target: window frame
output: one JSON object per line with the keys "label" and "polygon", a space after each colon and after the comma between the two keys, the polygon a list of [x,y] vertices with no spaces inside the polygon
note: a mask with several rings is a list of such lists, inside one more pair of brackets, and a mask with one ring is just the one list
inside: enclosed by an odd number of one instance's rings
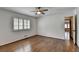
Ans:
{"label": "window frame", "polygon": [[[12,21],[13,19],[12,24],[13,31],[23,31],[30,30],[31,29],[31,20],[29,19],[18,17],[13,17]],[[28,24],[30,28],[28,28],[24,29],[24,24],[24,20],[26,20],[30,21],[30,23]],[[14,18],[17,18],[18,20],[18,29],[14,29],[15,25],[14,24]],[[19,23],[19,19],[22,19],[23,26],[22,24],[23,28],[23,29],[19,29],[19,25],[20,27]]]}

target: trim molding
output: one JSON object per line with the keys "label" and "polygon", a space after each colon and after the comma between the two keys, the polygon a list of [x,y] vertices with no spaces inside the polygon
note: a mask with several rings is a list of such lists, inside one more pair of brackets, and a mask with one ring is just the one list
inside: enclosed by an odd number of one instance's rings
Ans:
{"label": "trim molding", "polygon": [[25,39],[27,39],[35,36],[37,35],[32,35],[34,36],[29,36],[29,37],[17,40],[6,44],[2,45],[0,45],[0,47],[6,45],[11,44],[16,42],[21,41]]}
{"label": "trim molding", "polygon": [[[11,44],[16,42],[21,41],[25,39],[26,39],[36,36],[41,36],[51,38],[56,39],[60,39],[61,41],[61,38],[57,38],[51,37],[40,35],[32,35],[34,36],[30,36],[26,38],[20,39],[16,41],[5,44],[0,46],[0,47],[6,45]],[[62,40],[64,40],[63,38]]]}
{"label": "trim molding", "polygon": [[38,35],[41,36],[51,38],[57,39],[66,40],[64,39],[52,37],[42,35]]}

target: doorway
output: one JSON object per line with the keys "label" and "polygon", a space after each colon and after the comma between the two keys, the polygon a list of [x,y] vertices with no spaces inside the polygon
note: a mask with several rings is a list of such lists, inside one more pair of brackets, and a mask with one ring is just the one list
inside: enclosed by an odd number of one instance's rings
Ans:
{"label": "doorway", "polygon": [[64,19],[65,21],[64,25],[65,23],[65,39],[72,41],[73,41],[73,43],[77,45],[77,40],[76,35],[77,37],[77,33],[76,30],[77,32],[76,27],[76,16],[68,16],[63,18],[66,18]]}

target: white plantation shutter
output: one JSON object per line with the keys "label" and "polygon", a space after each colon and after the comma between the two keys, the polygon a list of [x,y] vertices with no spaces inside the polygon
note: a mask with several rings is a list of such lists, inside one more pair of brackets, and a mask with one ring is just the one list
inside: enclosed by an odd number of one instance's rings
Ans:
{"label": "white plantation shutter", "polygon": [[13,26],[14,30],[23,30],[30,29],[30,20],[19,18],[14,18],[13,21]]}
{"label": "white plantation shutter", "polygon": [[19,29],[18,26],[18,18],[14,18],[14,25],[13,23],[14,30],[18,30]]}
{"label": "white plantation shutter", "polygon": [[23,28],[23,19],[19,19],[19,30],[22,30]]}
{"label": "white plantation shutter", "polygon": [[30,20],[28,20],[24,19],[24,29],[30,29]]}

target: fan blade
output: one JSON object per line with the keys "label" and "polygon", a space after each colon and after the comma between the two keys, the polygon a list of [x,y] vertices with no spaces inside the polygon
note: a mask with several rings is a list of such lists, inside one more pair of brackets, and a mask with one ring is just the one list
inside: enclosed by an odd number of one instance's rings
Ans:
{"label": "fan blade", "polygon": [[45,14],[43,11],[42,14]]}
{"label": "fan blade", "polygon": [[48,11],[48,9],[43,9],[45,10],[41,10],[44,11]]}

